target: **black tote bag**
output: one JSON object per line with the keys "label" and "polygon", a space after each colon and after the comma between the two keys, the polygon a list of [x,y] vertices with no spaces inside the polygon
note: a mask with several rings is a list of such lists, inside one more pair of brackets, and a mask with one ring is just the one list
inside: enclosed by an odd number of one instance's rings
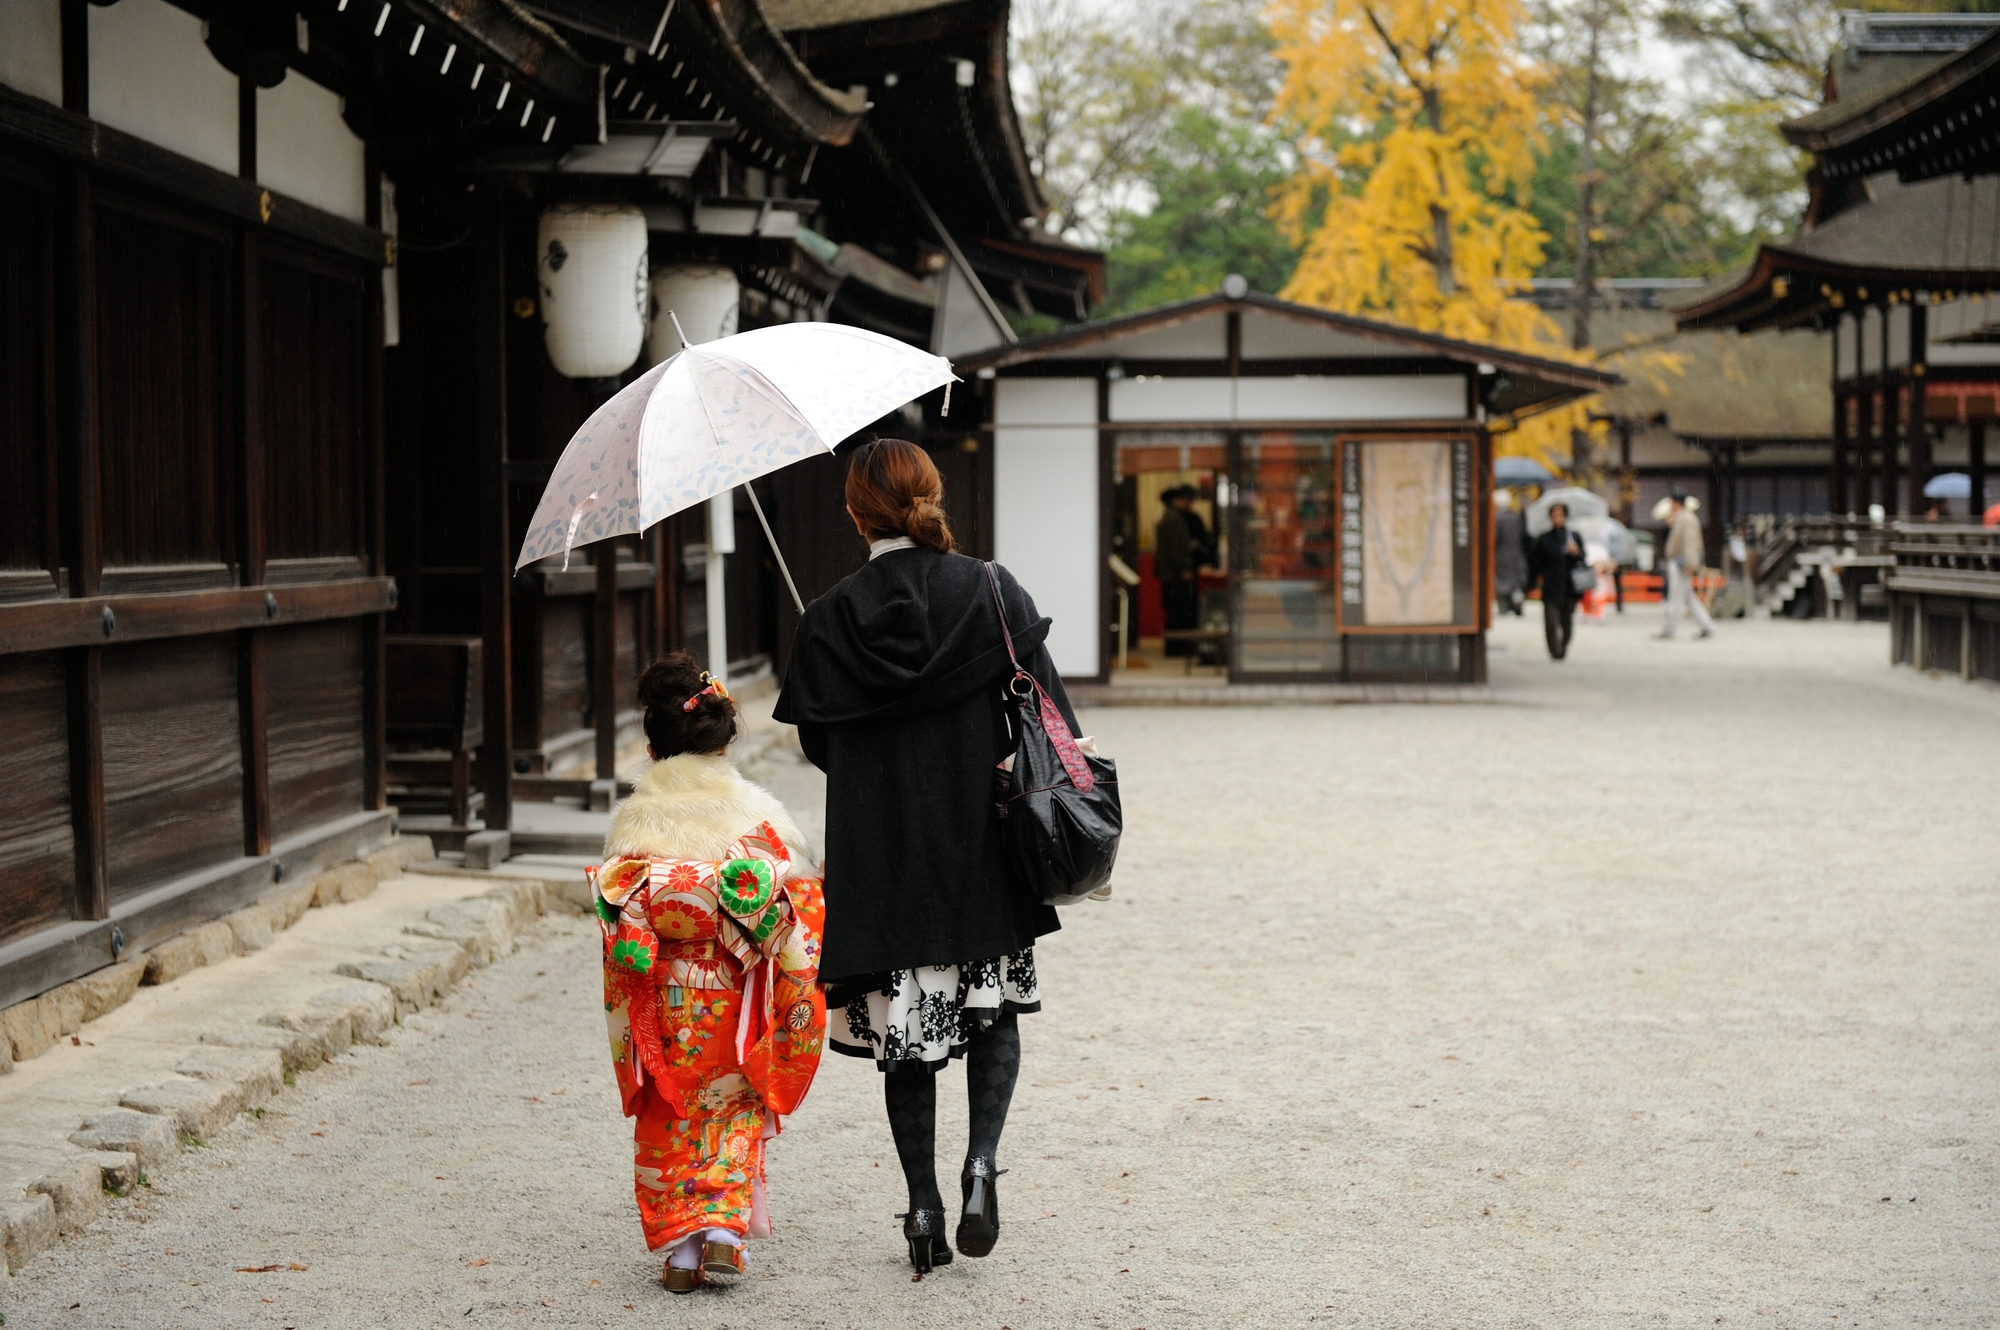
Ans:
{"label": "black tote bag", "polygon": [[1059,709],[1017,659],[996,574],[990,562],[985,567],[1014,672],[1005,687],[1016,745],[1011,771],[1003,764],[994,771],[1003,849],[1014,871],[1041,901],[1058,906],[1078,903],[1109,882],[1123,829],[1115,762],[1081,753]]}

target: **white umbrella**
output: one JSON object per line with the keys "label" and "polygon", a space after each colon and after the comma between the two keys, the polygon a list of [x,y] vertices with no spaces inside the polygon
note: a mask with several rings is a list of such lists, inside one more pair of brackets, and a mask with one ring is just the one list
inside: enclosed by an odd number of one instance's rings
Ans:
{"label": "white umbrella", "polygon": [[1580,528],[1583,523],[1599,524],[1609,516],[1609,505],[1604,498],[1589,490],[1578,487],[1564,487],[1544,492],[1526,511],[1525,524],[1528,534],[1532,537],[1545,533],[1553,526],[1548,514],[1551,507],[1559,502],[1567,507],[1567,525]]}
{"label": "white umbrella", "polygon": [[684,348],[620,391],[586,421],[559,459],[524,539],[516,568],[585,543],[640,532],[665,518],[813,454],[828,452],[853,433],[924,393],[955,380],[948,361],[866,329],[830,323],[791,323],[759,329]]}

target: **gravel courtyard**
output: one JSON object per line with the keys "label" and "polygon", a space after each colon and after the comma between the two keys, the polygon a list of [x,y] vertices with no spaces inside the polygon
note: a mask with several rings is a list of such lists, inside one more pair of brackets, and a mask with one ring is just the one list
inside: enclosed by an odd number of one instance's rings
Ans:
{"label": "gravel courtyard", "polygon": [[[1506,705],[1095,710],[1086,724],[1121,763],[1129,830],[1114,902],[1071,910],[1040,951],[1046,1013],[1023,1021],[1027,1061],[1001,1158],[1003,1237],[996,1253],[912,1283],[892,1214],[905,1206],[872,1066],[835,1057],[771,1154],[776,1240],[754,1245],[749,1279],[674,1299],[660,1289],[631,1208],[629,1138],[604,1057],[595,925],[561,916],[377,1047],[360,1047],[232,1127],[0,1289],[6,1327],[686,1326],[1133,1327],[1288,1326],[1983,1326],[2000,1324],[2000,855],[1993,760],[2000,694],[1889,669],[1880,625],[1727,623],[1712,641],[1650,642],[1653,614],[1581,628],[1569,662],[1547,661],[1532,613],[1494,632],[1493,677],[1521,701]],[[944,1098],[941,1174],[955,1175],[964,1099],[956,1073]],[[811,772],[767,763],[758,772],[789,798],[811,797]]]}

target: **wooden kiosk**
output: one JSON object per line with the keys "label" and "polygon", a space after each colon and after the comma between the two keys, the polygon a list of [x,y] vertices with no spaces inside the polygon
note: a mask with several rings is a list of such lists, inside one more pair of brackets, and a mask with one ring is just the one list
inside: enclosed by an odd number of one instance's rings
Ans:
{"label": "wooden kiosk", "polygon": [[1617,385],[1617,376],[1580,366],[1468,343],[1238,290],[1043,335],[961,360],[959,370],[982,381],[983,431],[992,437],[993,554],[1020,577],[1055,621],[1048,644],[1065,676],[1109,682],[1117,644],[1112,555],[1141,570],[1143,610],[1150,527],[1164,480],[1196,486],[1226,551],[1209,608],[1231,682],[1483,682],[1491,597],[1490,476],[1493,426]]}

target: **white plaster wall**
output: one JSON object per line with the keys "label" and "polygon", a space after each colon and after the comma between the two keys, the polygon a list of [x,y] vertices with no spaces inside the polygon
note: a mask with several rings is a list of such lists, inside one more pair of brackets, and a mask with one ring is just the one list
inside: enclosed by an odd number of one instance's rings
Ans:
{"label": "white plaster wall", "polygon": [[91,115],[95,120],[231,174],[239,169],[236,78],[216,62],[202,41],[201,21],[162,0],[122,0],[108,7],[88,6]]}
{"label": "white plaster wall", "polygon": [[1322,376],[1246,377],[1233,382],[1227,378],[1128,378],[1111,384],[1110,418],[1123,422],[1218,421],[1372,421],[1462,419],[1466,413],[1464,378],[1456,375]]}
{"label": "white plaster wall", "polygon": [[999,426],[1020,425],[1095,425],[1097,419],[1096,380],[1088,378],[1073,379],[1003,378],[996,383],[995,423]]}
{"label": "white plaster wall", "polygon": [[1868,374],[1879,372],[1883,368],[1882,357],[1882,320],[1880,308],[1869,306],[1864,309],[1858,319],[1861,361],[1861,373]]}
{"label": "white plaster wall", "polygon": [[0,0],[0,84],[59,105],[62,95],[59,0]]}
{"label": "white plaster wall", "polygon": [[1066,676],[1095,676],[1099,671],[1104,619],[1098,562],[1100,507],[1095,379],[1001,379],[996,385],[994,460],[995,558],[1019,580],[1052,623],[1048,645],[1059,672]]}
{"label": "white plaster wall", "polygon": [[257,173],[260,182],[273,190],[357,223],[365,222],[366,195],[363,141],[352,133],[341,117],[341,98],[294,70],[277,87],[258,90],[257,127]]}
{"label": "white plaster wall", "polygon": [[1247,308],[1242,319],[1242,354],[1245,359],[1328,357],[1385,357],[1423,353],[1391,341]]}
{"label": "white plaster wall", "polygon": [[1047,643],[1058,671],[1066,677],[1094,676],[1099,672],[1104,620],[1100,603],[1098,445],[1095,426],[999,427],[995,430],[994,483],[995,558],[1016,577],[1033,598],[1040,613],[1053,619]]}
{"label": "white plaster wall", "polygon": [[1121,379],[1111,385],[1109,413],[1112,420],[1135,422],[1204,421],[1228,421],[1232,415],[1231,380],[1225,377],[1211,378],[1150,377]]}
{"label": "white plaster wall", "polygon": [[1837,353],[1837,377],[1844,379],[1852,377],[1858,372],[1858,324],[1853,317],[1841,316],[1835,326],[1835,333]]}
{"label": "white plaster wall", "polygon": [[1462,375],[1402,375],[1398,376],[1308,376],[1239,379],[1237,393],[1237,419],[1247,421],[1270,420],[1457,420],[1466,416],[1467,396]]}
{"label": "white plaster wall", "polygon": [[1888,309],[1889,335],[1888,362],[1891,367],[1907,366],[1911,363],[1910,356],[1911,305],[1899,304]]}

